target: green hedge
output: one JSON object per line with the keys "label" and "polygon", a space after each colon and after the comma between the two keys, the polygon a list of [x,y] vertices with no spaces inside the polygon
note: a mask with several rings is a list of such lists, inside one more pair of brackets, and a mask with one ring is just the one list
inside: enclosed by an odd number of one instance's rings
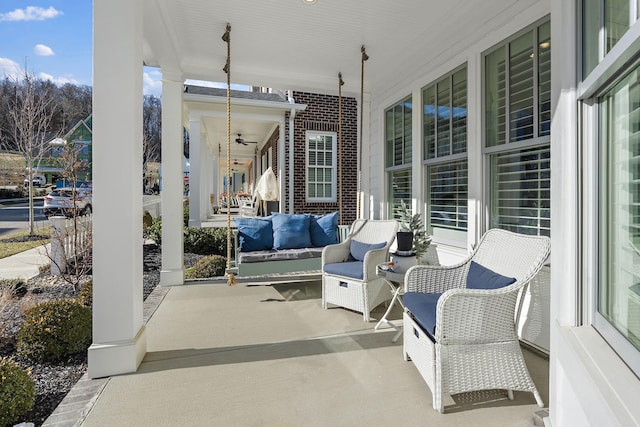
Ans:
{"label": "green hedge", "polygon": [[15,363],[11,359],[2,357],[0,360],[0,426],[12,425],[19,421],[20,417],[27,412],[33,407],[35,400],[35,383],[27,371],[23,370]]}
{"label": "green hedge", "polygon": [[35,306],[27,312],[21,328],[17,335],[17,350],[19,354],[37,362],[58,362],[71,355],[86,351],[92,340],[92,314],[91,309],[75,300],[65,299],[48,301]]}

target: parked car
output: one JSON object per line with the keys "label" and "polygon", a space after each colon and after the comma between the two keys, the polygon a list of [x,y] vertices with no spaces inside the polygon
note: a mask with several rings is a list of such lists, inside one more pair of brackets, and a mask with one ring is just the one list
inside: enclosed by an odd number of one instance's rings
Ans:
{"label": "parked car", "polygon": [[[74,194],[74,188],[59,188],[54,190],[44,198],[44,207],[43,211],[46,216],[59,215],[71,216],[75,215],[84,215],[92,213],[92,196],[91,189],[83,188],[76,188]],[[75,201],[75,209],[74,206],[74,199]]]}
{"label": "parked car", "polygon": [[[42,175],[34,175],[32,178],[32,182],[34,187],[38,187],[43,186],[46,184],[46,178]],[[26,188],[29,184],[29,182],[28,178],[24,180],[24,185]]]}

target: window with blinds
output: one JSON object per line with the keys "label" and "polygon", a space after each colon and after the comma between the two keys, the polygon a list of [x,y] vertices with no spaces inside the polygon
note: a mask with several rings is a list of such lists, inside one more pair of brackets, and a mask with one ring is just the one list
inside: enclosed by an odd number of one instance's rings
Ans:
{"label": "window with blinds", "polygon": [[491,154],[491,226],[529,235],[541,235],[550,236],[550,147],[547,145],[543,147]]}
{"label": "window with blinds", "polygon": [[550,120],[551,60],[550,22],[545,22],[491,52],[485,56],[485,146],[490,147],[499,146],[504,144],[530,140],[550,134]]}
{"label": "window with blinds", "polygon": [[550,154],[551,102],[551,51],[550,22],[546,21],[515,37],[485,55],[485,152],[488,152],[490,163],[490,226],[525,234],[550,236]]}
{"label": "window with blinds", "polygon": [[468,164],[467,160],[446,163],[428,166],[427,171],[427,193],[429,234],[434,234],[434,228],[467,231],[467,212]]}
{"label": "window with blinds", "polygon": [[[600,247],[598,253],[599,276],[597,310],[635,349],[640,350],[640,67],[636,67],[630,74],[611,89],[599,100],[600,108],[600,176],[599,241]],[[636,374],[640,373],[640,366],[636,365]],[[604,334],[608,338],[606,330]]]}
{"label": "window with blinds", "polygon": [[467,149],[467,67],[464,65],[422,89],[423,117],[423,138],[425,169],[425,191],[424,198],[426,205],[426,224],[428,233],[441,242],[464,245],[466,241],[467,220],[468,178],[466,153]]}
{"label": "window with blinds", "polygon": [[313,202],[332,202],[336,200],[336,188],[337,184],[336,171],[336,133],[323,133],[307,132],[306,138],[307,146],[307,200]]}
{"label": "window with blinds", "polygon": [[412,194],[412,169],[403,169],[389,172],[389,187],[388,191],[389,197],[389,218],[394,218],[398,219],[396,216],[396,208],[400,206],[402,201],[403,201],[411,206]]}
{"label": "window with blinds", "polygon": [[385,111],[385,133],[386,155],[386,166],[389,167],[411,164],[412,154],[412,104],[411,97],[409,97]]}
{"label": "window with blinds", "polygon": [[467,148],[467,71],[466,66],[459,70],[439,80],[435,83],[422,89],[423,105],[423,133],[424,155],[425,159],[439,158],[466,152]]}

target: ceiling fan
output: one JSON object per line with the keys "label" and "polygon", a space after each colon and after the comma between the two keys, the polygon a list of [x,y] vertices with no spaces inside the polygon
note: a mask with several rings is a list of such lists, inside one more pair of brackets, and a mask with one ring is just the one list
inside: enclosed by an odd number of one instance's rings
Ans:
{"label": "ceiling fan", "polygon": [[257,144],[257,141],[248,141],[244,140],[241,136],[241,133],[238,133],[238,138],[235,139],[236,143],[241,144],[246,146],[247,145],[250,143],[253,144]]}

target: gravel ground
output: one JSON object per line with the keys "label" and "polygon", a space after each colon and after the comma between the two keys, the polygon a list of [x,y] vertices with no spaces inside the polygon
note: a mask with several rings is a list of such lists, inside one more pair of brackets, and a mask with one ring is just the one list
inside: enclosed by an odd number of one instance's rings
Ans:
{"label": "gravel ground", "polygon": [[[38,426],[42,424],[86,371],[87,367],[87,358],[85,353],[74,356],[63,362],[54,364],[46,363],[40,364],[21,357],[15,353],[15,337],[24,318],[24,311],[40,302],[55,299],[72,298],[76,296],[75,288],[57,276],[38,276],[27,283],[28,292],[24,295],[10,297],[6,291],[0,293],[0,356],[10,356],[19,365],[25,369],[30,369],[32,377],[36,384],[36,401],[33,409],[22,417],[22,421],[31,422]],[[148,296],[158,284],[160,279],[161,253],[159,247],[154,244],[146,244],[144,248],[143,289],[143,299]],[[185,254],[184,263],[186,268],[192,266],[203,255]]]}

